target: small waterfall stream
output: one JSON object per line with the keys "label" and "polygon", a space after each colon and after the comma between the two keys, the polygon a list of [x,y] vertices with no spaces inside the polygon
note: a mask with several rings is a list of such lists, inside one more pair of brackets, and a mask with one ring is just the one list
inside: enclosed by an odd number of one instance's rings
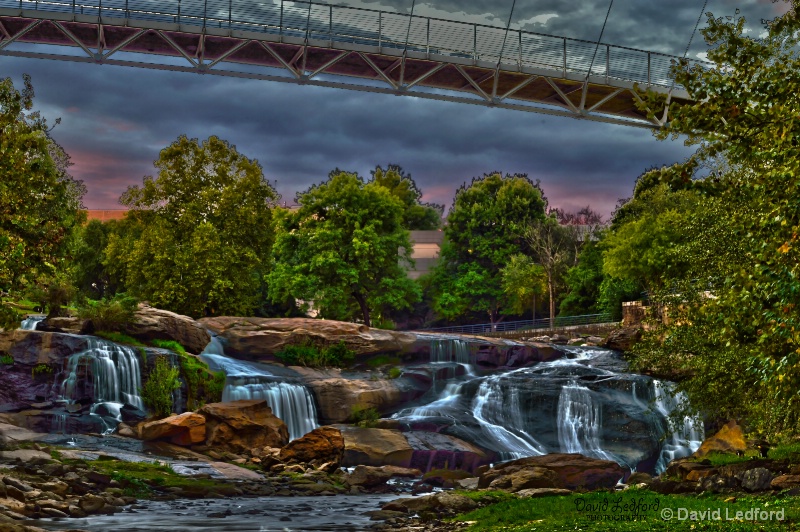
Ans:
{"label": "small waterfall stream", "polygon": [[70,356],[67,363],[66,376],[60,387],[60,396],[69,403],[78,401],[90,396],[93,403],[89,414],[98,417],[103,421],[107,433],[113,432],[121,418],[120,409],[127,404],[144,411],[144,404],[138,391],[142,387],[140,362],[136,352],[133,348],[94,337],[86,337],[88,346],[85,350]]}
{"label": "small waterfall stream", "polygon": [[277,417],[286,423],[290,437],[293,441],[318,427],[316,409],[314,400],[306,387],[282,380],[264,368],[247,362],[230,358],[224,355],[224,348],[218,337],[213,337],[200,356],[213,369],[225,371],[227,378],[222,398],[223,402],[246,399],[264,399]]}
{"label": "small waterfall stream", "polygon": [[45,315],[30,315],[24,319],[21,323],[20,329],[25,330],[36,330],[38,324],[45,319]]}
{"label": "small waterfall stream", "polygon": [[506,460],[555,452],[574,453],[615,461],[632,470],[639,468],[661,473],[671,458],[687,456],[696,450],[703,438],[702,424],[692,424],[698,420],[686,418],[681,426],[675,427],[668,417],[685,398],[674,394],[671,383],[662,383],[645,376],[627,373],[625,362],[614,351],[592,347],[554,346],[564,354],[562,358],[521,368],[501,370],[490,375],[477,375],[470,357],[470,348],[467,340],[432,340],[430,366],[433,374],[442,363],[466,365],[466,374],[450,377],[412,407],[405,408],[391,416],[410,428],[435,426],[437,430],[463,439],[495,452],[501,460]]}

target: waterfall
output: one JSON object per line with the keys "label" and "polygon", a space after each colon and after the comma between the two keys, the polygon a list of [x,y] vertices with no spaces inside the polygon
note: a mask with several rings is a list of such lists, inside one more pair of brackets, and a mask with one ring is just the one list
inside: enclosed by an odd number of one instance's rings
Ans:
{"label": "waterfall", "polygon": [[704,436],[702,421],[698,416],[684,416],[682,420],[678,422],[671,416],[676,410],[688,402],[688,398],[683,392],[675,393],[675,384],[654,379],[653,384],[656,410],[666,419],[667,428],[666,439],[663,444],[661,454],[656,465],[656,473],[661,474],[671,460],[688,456],[696,451],[702,443]]}
{"label": "waterfall", "polygon": [[275,415],[287,425],[292,441],[318,428],[316,408],[313,397],[305,386],[278,380],[277,376],[273,375],[263,368],[244,361],[233,359],[224,355],[224,348],[218,337],[212,335],[212,339],[201,354],[200,357],[214,369],[224,371],[227,377],[222,399],[224,401],[232,401],[246,399],[265,399]]}
{"label": "waterfall", "polygon": [[40,315],[30,315],[24,319],[21,323],[20,329],[25,330],[36,330],[38,323],[44,320],[46,316]]}
{"label": "waterfall", "polygon": [[468,342],[458,339],[445,339],[441,340],[431,340],[430,362],[435,363],[446,363],[453,362],[465,365],[470,365],[472,361]]}
{"label": "waterfall", "polygon": [[93,400],[99,402],[129,404],[143,410],[144,405],[138,391],[141,386],[141,376],[139,360],[133,348],[93,337],[87,337],[88,346],[86,350],[72,355],[68,360],[67,375],[61,386],[61,396],[68,400],[80,399],[81,386],[85,386],[87,377],[86,368],[90,369],[92,380]]}
{"label": "waterfall", "polygon": [[558,429],[558,438],[561,451],[567,453],[577,453],[602,459],[615,460],[612,456],[602,450],[600,437],[602,429],[602,420],[600,408],[593,400],[591,390],[573,382],[563,387],[559,396],[557,425]]}

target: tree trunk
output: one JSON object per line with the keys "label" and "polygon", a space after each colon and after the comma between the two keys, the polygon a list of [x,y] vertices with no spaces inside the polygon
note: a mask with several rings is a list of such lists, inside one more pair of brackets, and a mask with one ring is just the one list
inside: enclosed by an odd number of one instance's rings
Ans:
{"label": "tree trunk", "polygon": [[535,319],[536,301],[536,295],[534,292],[533,298],[532,313],[532,318],[533,324],[535,327],[535,323],[536,317]]}
{"label": "tree trunk", "polygon": [[367,327],[371,327],[370,315],[369,308],[367,304],[366,299],[360,292],[353,292],[354,297],[358,303],[362,312],[364,323]]}
{"label": "tree trunk", "polygon": [[549,304],[550,316],[550,328],[553,329],[554,327],[555,313],[554,290],[554,285],[552,276],[548,275]]}

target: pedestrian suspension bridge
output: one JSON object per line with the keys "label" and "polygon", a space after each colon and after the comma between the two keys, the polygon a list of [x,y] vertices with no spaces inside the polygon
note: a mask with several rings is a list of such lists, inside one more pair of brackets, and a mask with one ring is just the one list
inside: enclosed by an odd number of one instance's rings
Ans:
{"label": "pedestrian suspension bridge", "polygon": [[51,59],[239,77],[364,91],[473,104],[636,126],[661,127],[667,119],[665,109],[651,109],[651,114],[636,108],[641,99],[634,86],[666,94],[670,102],[686,102],[689,95],[669,79],[670,64],[679,57],[603,43],[524,31],[503,27],[468,23],[418,16],[411,14],[350,7],[308,1],[180,0],[75,0],[47,1],[0,0],[0,56]]}

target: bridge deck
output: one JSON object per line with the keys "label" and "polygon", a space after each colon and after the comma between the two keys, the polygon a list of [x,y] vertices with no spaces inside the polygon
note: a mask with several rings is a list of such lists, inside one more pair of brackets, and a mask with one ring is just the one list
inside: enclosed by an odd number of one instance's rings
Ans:
{"label": "bridge deck", "polygon": [[[32,1],[0,0],[0,55],[123,65],[272,80],[430,98],[655,128],[663,123],[636,109],[635,85],[665,93],[671,90],[671,101],[684,101],[689,97],[681,88],[672,87],[668,72],[673,57],[658,53],[515,30],[350,7],[285,0],[272,4],[224,0],[151,1],[147,0]],[[653,110],[660,119],[664,110]]]}

